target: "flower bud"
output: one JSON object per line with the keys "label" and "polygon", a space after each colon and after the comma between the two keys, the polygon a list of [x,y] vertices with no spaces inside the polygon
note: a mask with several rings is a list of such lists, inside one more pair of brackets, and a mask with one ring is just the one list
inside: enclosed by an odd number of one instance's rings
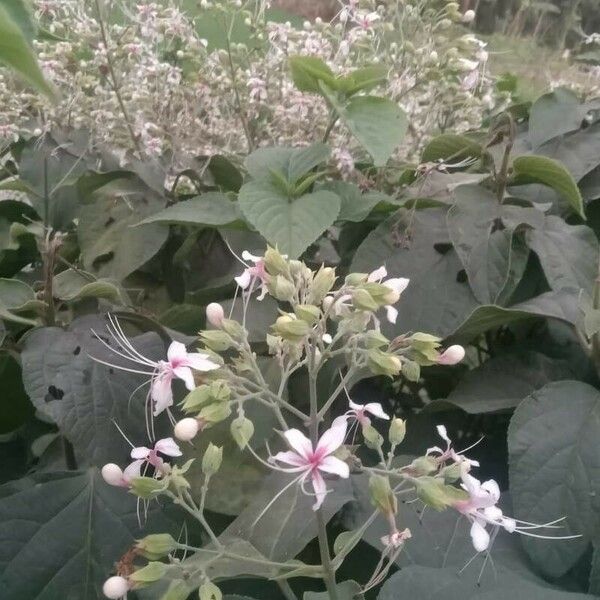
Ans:
{"label": "flower bud", "polygon": [[321,314],[320,309],[316,306],[308,304],[302,304],[294,307],[294,311],[297,317],[302,320],[306,322],[310,325],[314,325],[315,322],[320,318]]}
{"label": "flower bud", "polygon": [[374,330],[369,330],[364,334],[363,339],[364,343],[367,348],[380,348],[389,345],[389,341],[381,332]]}
{"label": "flower bud", "polygon": [[282,255],[275,249],[271,247],[268,247],[264,255],[264,264],[267,271],[271,276],[283,275],[285,277],[289,277],[290,271],[288,264],[283,255]]}
{"label": "flower bud", "polygon": [[241,413],[237,418],[232,421],[230,427],[230,431],[233,438],[241,450],[245,448],[252,437],[254,433],[254,426],[252,422]]}
{"label": "flower bud", "polygon": [[129,576],[129,580],[133,583],[136,588],[143,587],[162,579],[166,573],[168,567],[163,563],[159,562],[150,562],[144,567],[137,570]]}
{"label": "flower bud", "polygon": [[379,304],[375,301],[371,295],[367,290],[359,288],[355,290],[352,295],[352,300],[354,307],[360,310],[371,311],[373,312],[378,310]]}
{"label": "flower bud", "polygon": [[231,408],[228,402],[215,402],[203,407],[198,414],[198,419],[207,424],[208,425],[212,425],[223,421],[229,417],[231,413]]}
{"label": "flower bud", "polygon": [[372,504],[386,516],[397,514],[397,500],[390,486],[388,477],[380,475],[371,475],[369,482],[369,487]]}
{"label": "flower bud", "polygon": [[207,320],[213,327],[217,328],[221,328],[224,318],[224,311],[221,305],[213,302],[207,305],[206,310],[206,316]]}
{"label": "flower bud", "polygon": [[402,368],[402,373],[405,378],[409,381],[414,382],[418,382],[420,378],[420,366],[417,362],[410,360],[406,359],[403,363]]}
{"label": "flower bud", "polygon": [[220,590],[216,585],[211,582],[206,582],[200,586],[199,591],[199,600],[222,600],[223,596]]}
{"label": "flower bud", "polygon": [[283,315],[278,318],[273,326],[274,332],[285,340],[292,342],[300,342],[310,332],[310,326],[305,321],[297,319],[296,317],[288,314],[289,315]]}
{"label": "flower bud", "polygon": [[365,443],[367,447],[373,450],[376,450],[382,447],[383,443],[383,438],[375,428],[370,424],[367,423],[362,426],[362,431]]}
{"label": "flower bud", "polygon": [[207,476],[213,476],[219,469],[222,462],[222,448],[210,443],[209,443],[202,460],[202,472]]}
{"label": "flower bud", "polygon": [[112,600],[118,600],[126,595],[130,588],[128,581],[124,577],[118,576],[112,576],[104,582],[102,590],[105,597]]}
{"label": "flower bud", "polygon": [[426,476],[415,480],[417,496],[423,503],[433,508],[434,510],[441,511],[459,501],[467,500],[469,496],[465,491],[454,487],[446,485],[442,479]]}
{"label": "flower bud", "polygon": [[417,476],[426,475],[430,474],[437,471],[438,465],[437,461],[433,458],[429,456],[424,456],[416,458],[411,464],[409,468],[414,471]]}
{"label": "flower bud", "polygon": [[270,294],[280,301],[284,301],[291,302],[294,298],[296,290],[294,284],[288,279],[280,275],[278,275],[269,279],[268,288]]}
{"label": "flower bud", "polygon": [[438,364],[445,365],[454,365],[462,361],[465,355],[465,351],[463,347],[459,345],[452,345],[445,350],[442,354],[440,354],[437,360]]}
{"label": "flower bud", "polygon": [[160,480],[149,477],[137,477],[132,479],[131,484],[131,489],[132,493],[143,499],[148,499],[156,497],[166,490],[167,486],[167,483],[165,479]]}
{"label": "flower bud", "polygon": [[475,11],[471,9],[468,9],[462,16],[461,21],[466,24],[472,23],[475,19],[476,15]]}
{"label": "flower bud", "polygon": [[336,277],[334,268],[328,267],[321,267],[314,277],[310,289],[309,296],[312,303],[317,304],[323,301],[325,297],[330,291],[335,283]]}
{"label": "flower bud", "polygon": [[189,417],[181,420],[175,425],[174,430],[174,434],[176,438],[182,441],[191,441],[197,434],[199,430],[199,424],[198,420],[194,418]]}
{"label": "flower bud", "polygon": [[446,483],[453,483],[457,481],[461,476],[461,465],[458,463],[453,463],[441,469],[440,474]]}
{"label": "flower bud", "polygon": [[351,273],[346,276],[345,280],[345,284],[352,287],[360,285],[366,282],[368,275],[365,273]]}
{"label": "flower bud", "polygon": [[224,331],[218,330],[205,330],[200,333],[200,339],[206,347],[216,352],[222,352],[227,350],[233,345],[233,341],[230,335]]}
{"label": "flower bud", "polygon": [[367,354],[367,363],[369,368],[373,374],[391,376],[389,377],[397,376],[400,372],[402,368],[402,364],[400,360],[397,356],[384,352],[378,349],[370,349]]}
{"label": "flower bud", "polygon": [[103,466],[101,472],[102,476],[106,483],[113,486],[121,486],[123,481],[123,472],[121,468],[117,465],[113,463],[108,463]]}
{"label": "flower bud", "polygon": [[230,335],[233,339],[237,341],[243,338],[244,334],[244,329],[241,324],[234,320],[230,319],[224,319],[221,326],[224,331]]}
{"label": "flower bud", "polygon": [[399,418],[393,418],[391,421],[388,434],[388,439],[392,445],[397,445],[401,444],[404,439],[406,432],[406,423],[403,419]]}
{"label": "flower bud", "polygon": [[169,534],[151,534],[137,541],[135,548],[141,555],[150,560],[157,560],[167,555],[171,552],[177,549],[178,545],[174,538]]}

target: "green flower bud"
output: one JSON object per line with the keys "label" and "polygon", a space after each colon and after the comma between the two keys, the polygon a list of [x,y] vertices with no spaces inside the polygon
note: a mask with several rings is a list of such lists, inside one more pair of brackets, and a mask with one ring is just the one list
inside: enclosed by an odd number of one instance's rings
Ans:
{"label": "green flower bud", "polygon": [[211,582],[206,582],[200,586],[199,591],[199,600],[222,600],[223,596],[220,590],[216,585]]}
{"label": "green flower bud", "polygon": [[312,273],[310,269],[302,262],[298,260],[289,261],[290,272],[293,278],[298,279],[310,280]]}
{"label": "green flower bud", "polygon": [[402,365],[402,373],[407,380],[413,382],[418,382],[420,378],[420,365],[416,362],[411,360],[405,359]]}
{"label": "green flower bud", "polygon": [[135,546],[137,550],[141,555],[150,560],[157,560],[165,556],[171,552],[177,549],[178,545],[174,538],[169,534],[151,534],[137,541]]}
{"label": "green flower bud", "polygon": [[202,472],[207,476],[214,475],[220,468],[222,461],[222,448],[218,447],[211,443],[209,445],[205,451],[202,461]]}
{"label": "green flower bud", "polygon": [[400,296],[392,289],[384,285],[373,282],[365,283],[362,288],[369,293],[373,300],[380,306],[396,303]]}
{"label": "green flower bud", "polygon": [[397,513],[397,500],[391,488],[388,477],[380,475],[371,475],[369,482],[369,487],[372,504],[385,515],[392,515]]}
{"label": "green flower bud", "polygon": [[181,405],[184,412],[191,412],[196,411],[206,404],[212,402],[209,385],[203,384],[191,391],[182,401]]}
{"label": "green flower bud", "polygon": [[378,310],[379,305],[372,297],[369,292],[364,289],[360,288],[355,290],[352,295],[352,300],[354,307],[360,310],[371,311],[373,312]]}
{"label": "green flower bud", "polygon": [[382,447],[384,441],[382,436],[379,433],[373,426],[369,424],[362,425],[362,431],[365,443],[369,449],[376,450]]}
{"label": "green flower bud", "polygon": [[210,395],[215,401],[222,402],[229,400],[231,395],[231,390],[226,382],[222,380],[212,381],[209,387],[210,387]]}
{"label": "green flower bud", "polygon": [[231,413],[231,408],[228,402],[216,402],[203,407],[197,415],[200,420],[206,422],[209,426],[223,421],[229,417]]}
{"label": "green flower bud", "polygon": [[254,426],[252,422],[241,413],[237,418],[232,421],[230,427],[230,431],[233,438],[241,450],[245,448],[252,437],[254,433]]}
{"label": "green flower bud", "polygon": [[415,481],[417,495],[422,502],[437,511],[441,511],[448,507],[452,506],[457,502],[467,500],[469,496],[467,492],[452,486],[446,485],[442,479],[427,476],[423,476]]}
{"label": "green flower bud", "polygon": [[336,280],[335,269],[330,267],[321,267],[314,277],[309,294],[310,301],[315,304],[320,304],[328,293],[331,291]]}
{"label": "green flower bud", "polygon": [[365,283],[367,279],[368,275],[365,273],[351,273],[346,276],[345,281],[346,286],[356,286]]}
{"label": "green flower bud", "polygon": [[281,301],[291,302],[294,298],[296,290],[294,284],[288,279],[280,275],[271,278],[267,286],[269,291],[272,296]]}
{"label": "green flower bud", "polygon": [[231,348],[234,342],[229,334],[221,330],[207,330],[200,333],[200,338],[205,346],[216,352],[222,352]]}
{"label": "green flower bud", "polygon": [[453,483],[457,481],[461,476],[461,467],[459,463],[454,463],[443,468],[440,472],[440,474],[444,479],[445,483]]}
{"label": "green flower bud", "polygon": [[132,479],[131,484],[131,492],[140,498],[147,499],[154,498],[166,490],[168,483],[166,479],[162,479],[160,480],[149,477],[137,477]]}
{"label": "green flower bud", "polygon": [[230,319],[223,319],[221,324],[221,328],[227,333],[235,340],[238,341],[244,337],[244,329],[241,324],[234,320]]}
{"label": "green flower bud", "polygon": [[137,588],[146,586],[163,578],[167,571],[167,565],[160,562],[150,562],[144,567],[137,570],[128,577],[129,581]]}
{"label": "green flower bud", "polygon": [[418,476],[427,475],[437,471],[438,467],[437,461],[431,457],[427,456],[417,457],[411,464],[410,467]]}
{"label": "green flower bud", "polygon": [[404,439],[406,432],[406,423],[403,419],[399,418],[392,418],[389,429],[388,437],[391,444],[396,445],[401,444]]}
{"label": "green flower bud", "polygon": [[375,374],[380,375],[384,375],[392,377],[397,376],[400,372],[402,368],[402,364],[400,360],[397,356],[384,352],[378,349],[369,349],[367,356],[367,360],[368,368]]}
{"label": "green flower bud", "polygon": [[306,322],[310,325],[314,325],[321,315],[321,311],[317,306],[306,304],[302,304],[294,307],[294,311],[297,317],[302,320]]}
{"label": "green flower bud", "polygon": [[367,331],[363,337],[364,345],[365,343],[366,348],[379,348],[389,345],[389,341],[381,332],[374,330]]}
{"label": "green flower bud", "polygon": [[170,486],[176,490],[185,489],[189,489],[190,485],[185,476],[195,459],[190,459],[182,466],[173,465],[169,477],[169,482]]}
{"label": "green flower bud", "polygon": [[283,315],[278,318],[273,326],[274,332],[285,340],[296,343],[302,341],[309,332],[310,331],[310,327],[308,323],[302,320],[298,319],[291,315]]}
{"label": "green flower bud", "polygon": [[278,250],[271,247],[268,247],[264,255],[264,262],[267,272],[272,276],[282,275],[285,277],[289,277],[290,271],[287,260],[277,251]]}

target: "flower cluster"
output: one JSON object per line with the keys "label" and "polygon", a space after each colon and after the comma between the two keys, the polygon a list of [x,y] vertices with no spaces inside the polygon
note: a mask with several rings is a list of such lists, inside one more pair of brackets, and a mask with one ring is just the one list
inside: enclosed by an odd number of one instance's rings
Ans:
{"label": "flower cluster", "polygon": [[[480,124],[482,113],[494,102],[484,70],[487,57],[482,43],[471,35],[458,35],[451,25],[464,19],[454,2],[410,0],[401,3],[350,0],[331,23],[306,22],[303,28],[268,20],[268,1],[256,2],[250,11],[233,0],[200,3],[197,15],[157,3],[115,5],[111,13],[99,15],[95,4],[69,0],[35,0],[34,5],[42,27],[58,39],[37,39],[35,46],[42,69],[60,92],[61,101],[55,105],[28,91],[6,74],[0,74],[0,138],[11,138],[28,129],[68,126],[90,130],[94,143],[104,143],[121,152],[132,151],[156,157],[167,151],[178,166],[185,164],[186,156],[244,152],[262,144],[301,144],[322,135],[328,123],[328,111],[321,98],[297,91],[289,76],[288,59],[293,54],[323,58],[339,75],[361,66],[378,64],[388,72],[385,94],[398,102],[411,116],[410,148],[416,148],[431,134],[451,126],[458,131]],[[358,154],[349,132],[339,125],[331,135],[339,170],[348,175]],[[198,31],[200,22],[215,23],[222,41],[226,38],[232,18],[246,29],[244,43],[229,39],[225,48],[211,47]]]}

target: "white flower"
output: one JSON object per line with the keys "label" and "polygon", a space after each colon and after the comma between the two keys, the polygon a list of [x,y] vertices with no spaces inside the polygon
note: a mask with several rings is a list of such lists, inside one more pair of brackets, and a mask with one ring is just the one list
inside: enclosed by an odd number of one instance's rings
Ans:
{"label": "white flower", "polygon": [[207,305],[206,310],[206,314],[207,320],[212,326],[216,328],[220,328],[224,319],[224,312],[223,307],[219,304],[214,302]]}
{"label": "white flower", "polygon": [[454,365],[462,361],[465,355],[465,350],[462,346],[458,345],[453,345],[448,347],[444,352],[440,354],[437,360],[438,364],[443,365]]}
{"label": "white flower", "polygon": [[242,261],[246,267],[242,274],[234,278],[236,282],[242,290],[247,290],[252,293],[256,284],[260,287],[261,291],[257,299],[262,300],[268,292],[267,287],[268,275],[266,271],[263,257],[255,256],[245,249],[242,254]]}
{"label": "white flower", "polygon": [[386,308],[388,322],[396,324],[398,313],[397,309],[392,305],[399,301],[402,292],[408,287],[410,280],[406,278],[394,278],[384,279],[387,275],[387,271],[384,265],[371,272],[368,276],[368,282],[377,282],[391,290],[386,299],[387,303]]}
{"label": "white flower", "polygon": [[112,600],[116,600],[125,597],[130,587],[128,581],[124,577],[118,576],[112,576],[104,582],[102,590],[105,597]]}
{"label": "white flower", "polygon": [[472,23],[476,16],[475,10],[469,9],[462,16],[461,21],[466,24]]}
{"label": "white flower", "polygon": [[368,403],[363,405],[355,403],[350,399],[349,400],[350,409],[346,414],[347,416],[355,418],[361,425],[367,425],[371,423],[367,413],[378,418],[389,420],[389,415],[385,413],[380,403]]}
{"label": "white flower", "polygon": [[184,441],[191,441],[197,434],[200,428],[200,425],[197,419],[190,417],[188,417],[181,420],[175,425],[174,430],[174,434],[179,440]]}

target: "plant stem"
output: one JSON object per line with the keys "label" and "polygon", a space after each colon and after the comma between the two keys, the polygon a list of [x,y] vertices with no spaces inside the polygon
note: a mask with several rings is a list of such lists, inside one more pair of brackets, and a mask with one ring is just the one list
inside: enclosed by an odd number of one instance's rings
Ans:
{"label": "plant stem", "polygon": [[326,129],[323,136],[322,140],[323,144],[327,142],[333,129],[333,128],[337,122],[339,116],[332,111],[331,116]]}
{"label": "plant stem", "polygon": [[[330,600],[338,600],[335,575],[335,570],[332,564],[328,541],[326,525],[322,511],[322,506],[315,513],[318,531],[318,540],[320,555],[324,573],[323,578]],[[318,414],[317,387],[317,371],[315,367],[315,355],[314,348],[310,348],[309,371],[310,420],[310,434],[313,447],[316,447],[318,439],[318,423],[319,419]]]}
{"label": "plant stem", "polygon": [[282,580],[277,582],[278,585],[281,591],[287,600],[298,600],[296,595],[289,584],[286,580]]}

